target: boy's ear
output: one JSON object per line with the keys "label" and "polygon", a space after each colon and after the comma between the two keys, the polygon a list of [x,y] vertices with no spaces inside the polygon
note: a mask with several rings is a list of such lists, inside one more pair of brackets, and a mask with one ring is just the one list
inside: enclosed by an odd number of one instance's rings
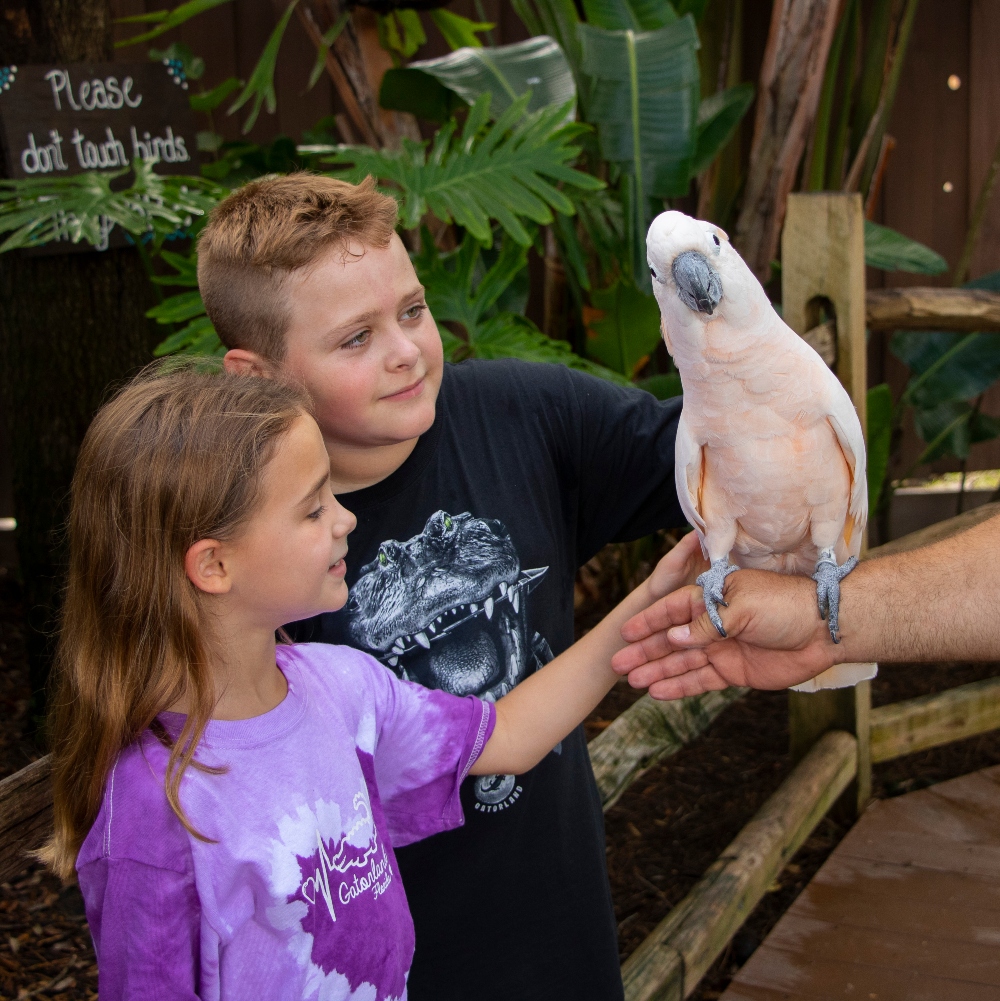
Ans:
{"label": "boy's ear", "polygon": [[245,349],[236,348],[228,350],[223,359],[223,368],[227,373],[270,377],[272,373],[270,365],[256,353]]}
{"label": "boy's ear", "polygon": [[192,545],[185,555],[185,572],[192,584],[201,591],[210,594],[224,594],[230,592],[232,585],[232,579],[222,558],[222,545],[219,541],[211,539],[202,539]]}

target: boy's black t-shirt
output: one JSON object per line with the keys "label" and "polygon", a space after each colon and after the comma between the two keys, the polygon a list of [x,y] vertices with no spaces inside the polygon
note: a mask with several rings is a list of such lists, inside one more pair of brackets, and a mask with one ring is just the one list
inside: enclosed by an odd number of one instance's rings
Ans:
{"label": "boy's black t-shirt", "polygon": [[[293,625],[295,640],[345,643],[368,651],[399,675],[434,688],[495,699],[572,643],[575,570],[609,542],[633,540],[660,528],[684,525],[674,486],[674,444],[681,400],[661,402],[641,390],[621,387],[558,365],[475,360],[445,367],[435,422],[397,472],[373,486],[338,498],[358,519],[347,560],[351,598],[343,610]],[[396,852],[416,927],[416,954],[408,985],[410,1001],[611,1001],[622,996],[616,928],[606,871],[603,814],[581,726],[527,775],[468,777],[461,790],[466,825]]]}

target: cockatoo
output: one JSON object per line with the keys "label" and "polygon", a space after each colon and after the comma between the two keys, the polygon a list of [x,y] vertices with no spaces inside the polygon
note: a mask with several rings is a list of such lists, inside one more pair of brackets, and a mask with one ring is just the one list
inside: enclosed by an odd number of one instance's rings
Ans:
{"label": "cockatoo", "polygon": [[[838,642],[840,582],[856,565],[867,517],[866,454],[860,421],[848,394],[817,352],[780,319],[756,278],[719,227],[670,210],[654,218],[647,235],[647,257],[655,295],[661,311],[663,336],[681,377],[684,401],[676,438],[676,482],[681,508],[698,533],[712,567],[698,578],[708,614],[721,635],[726,636],[717,606],[724,603],[724,579],[741,567],[811,575],[816,582],[819,613],[827,622],[834,642]],[[804,690],[851,685],[874,675],[876,665],[839,665],[803,686]]]}

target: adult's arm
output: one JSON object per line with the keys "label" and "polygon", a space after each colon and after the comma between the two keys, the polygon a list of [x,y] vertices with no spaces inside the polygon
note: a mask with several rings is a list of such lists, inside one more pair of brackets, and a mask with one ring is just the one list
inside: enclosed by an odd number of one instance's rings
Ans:
{"label": "adult's arm", "polygon": [[728,607],[719,610],[729,638],[722,640],[706,616],[699,587],[687,587],[667,596],[626,622],[621,635],[630,643],[613,658],[613,668],[635,687],[648,687],[653,698],[672,699],[737,685],[779,690],[806,681],[837,663],[951,660],[1000,660],[1000,517],[994,517],[960,534],[920,549],[864,561],[841,583],[840,644],[832,643],[826,623],[819,618],[814,583],[808,578],[745,570],[729,576],[724,589]]}

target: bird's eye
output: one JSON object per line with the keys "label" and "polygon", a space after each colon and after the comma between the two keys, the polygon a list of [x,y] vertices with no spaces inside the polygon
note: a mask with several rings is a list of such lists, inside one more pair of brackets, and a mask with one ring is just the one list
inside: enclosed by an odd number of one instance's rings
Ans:
{"label": "bird's eye", "polygon": [[719,238],[717,235],[713,234],[712,238],[714,242],[717,247],[721,246]]}
{"label": "bird's eye", "polygon": [[657,280],[657,276],[655,271],[651,265],[649,269],[651,277],[655,280]]}

